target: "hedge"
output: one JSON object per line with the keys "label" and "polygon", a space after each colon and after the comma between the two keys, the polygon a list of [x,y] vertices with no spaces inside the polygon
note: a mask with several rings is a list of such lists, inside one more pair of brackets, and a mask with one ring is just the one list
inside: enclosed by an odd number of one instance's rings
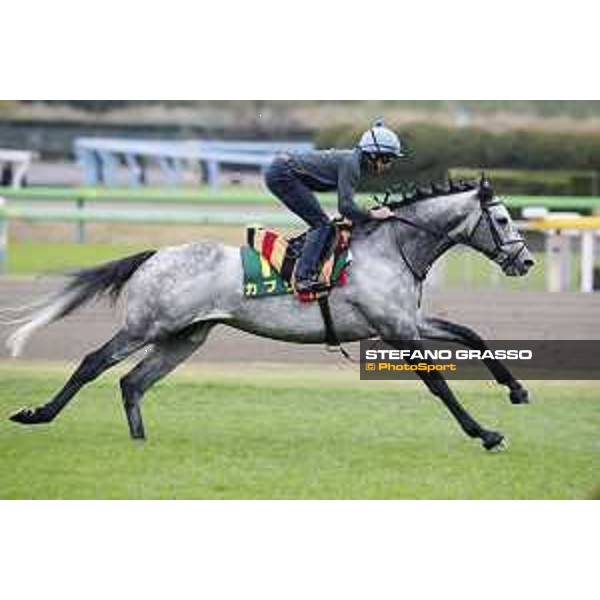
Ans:
{"label": "hedge", "polygon": [[[596,172],[600,172],[600,134],[569,134],[523,130],[519,130],[497,133],[473,127],[451,128],[436,125],[416,124],[395,127],[388,125],[400,134],[408,157],[394,165],[385,182],[367,181],[368,189],[378,189],[392,182],[399,182],[437,180],[444,177],[450,168],[467,167],[477,169],[502,169],[540,171],[540,177],[531,172],[527,179],[536,190],[519,188],[519,192],[548,193],[550,188],[557,189],[555,185],[545,185],[543,173],[551,170],[576,171],[567,182],[563,179],[560,193],[585,195],[597,192]],[[364,128],[355,126],[340,126],[319,131],[317,141],[318,147],[354,147]],[[525,184],[525,178],[521,178],[518,183]]]}
{"label": "hedge", "polygon": [[[484,174],[494,182],[494,187],[500,194],[511,195],[577,196],[600,196],[600,182],[598,178],[598,173],[590,171],[547,171],[488,169]],[[462,168],[449,170],[452,178],[457,180],[461,179],[468,180],[478,178],[482,170]]]}

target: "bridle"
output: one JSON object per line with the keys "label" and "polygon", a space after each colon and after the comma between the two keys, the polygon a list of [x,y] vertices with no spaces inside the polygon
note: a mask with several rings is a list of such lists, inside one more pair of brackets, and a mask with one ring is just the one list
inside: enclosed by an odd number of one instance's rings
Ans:
{"label": "bridle", "polygon": [[[508,240],[503,240],[499,229],[492,216],[491,209],[496,206],[502,206],[501,202],[479,197],[480,210],[469,215],[465,220],[471,220],[473,224],[463,221],[455,228],[447,232],[434,229],[422,223],[416,222],[395,213],[389,220],[397,221],[422,231],[441,241],[445,241],[450,246],[460,243],[480,250],[489,258],[495,262],[504,270],[515,263],[526,248],[524,239],[519,235]],[[401,254],[405,262],[417,279],[424,280],[431,266],[430,264],[423,274],[417,273],[401,249]],[[489,234],[494,247],[492,250],[484,250],[482,246],[476,244],[477,237],[484,238]],[[505,249],[516,244],[521,244],[517,252],[510,252]],[[481,230],[483,223],[487,223],[487,230]],[[466,227],[467,233],[463,232]]]}
{"label": "bridle", "polygon": [[[504,269],[514,264],[522,253],[526,248],[525,242],[522,236],[518,235],[508,240],[503,240],[491,213],[491,208],[502,205],[501,201],[496,201],[480,200],[480,206],[481,210],[478,218],[474,226],[470,231],[468,236],[464,237],[465,243],[470,246],[480,248],[483,253]],[[476,246],[473,240],[478,236],[485,236],[488,231],[494,244],[494,249],[490,251],[483,250],[480,246]],[[487,232],[480,234],[477,232],[484,222],[484,218],[487,223]],[[514,246],[516,244],[520,244],[519,249],[515,252],[509,252],[504,249]]]}

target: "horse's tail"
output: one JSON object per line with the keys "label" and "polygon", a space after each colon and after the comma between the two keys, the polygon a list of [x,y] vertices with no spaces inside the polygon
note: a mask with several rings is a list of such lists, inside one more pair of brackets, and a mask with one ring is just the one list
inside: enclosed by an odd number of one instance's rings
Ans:
{"label": "horse's tail", "polygon": [[72,279],[58,292],[48,297],[45,301],[38,305],[34,311],[25,317],[11,321],[15,323],[24,323],[10,337],[7,341],[7,345],[13,357],[20,355],[26,342],[35,331],[66,316],[93,299],[108,294],[113,302],[117,300],[125,284],[139,267],[156,253],[155,249],[87,269],[77,271],[67,274]]}

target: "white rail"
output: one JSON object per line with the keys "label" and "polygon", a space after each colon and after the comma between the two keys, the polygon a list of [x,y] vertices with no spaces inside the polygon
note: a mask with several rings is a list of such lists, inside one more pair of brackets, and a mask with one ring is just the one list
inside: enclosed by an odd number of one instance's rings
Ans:
{"label": "white rail", "polygon": [[186,165],[200,164],[204,170],[204,178],[213,191],[219,188],[221,165],[234,165],[255,167],[262,170],[270,163],[277,152],[288,152],[310,150],[315,146],[308,142],[293,142],[287,141],[271,142],[218,140],[175,140],[171,141],[109,138],[78,138],[74,144],[74,150],[77,160],[83,169],[85,184],[92,186],[116,184],[117,167],[124,164],[128,170],[128,181],[130,186],[138,186],[144,182],[146,164],[150,160],[158,164],[163,174],[166,185],[175,187],[181,183],[182,175]]}
{"label": "white rail", "polygon": [[[31,163],[38,155],[34,152],[19,150],[0,148],[0,170],[2,173],[2,179],[9,179],[8,184],[17,189],[22,186]],[[8,169],[8,178],[6,175],[7,171]]]}

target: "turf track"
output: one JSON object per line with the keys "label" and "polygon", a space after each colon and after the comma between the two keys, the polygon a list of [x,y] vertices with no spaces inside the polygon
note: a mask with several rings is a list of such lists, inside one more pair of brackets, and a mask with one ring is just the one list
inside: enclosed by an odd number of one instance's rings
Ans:
{"label": "turf track", "polygon": [[[586,498],[596,493],[600,482],[600,387],[598,383],[531,382],[536,404],[518,407],[509,404],[504,391],[484,382],[453,384],[466,406],[486,425],[502,430],[510,439],[509,451],[491,455],[462,435],[440,404],[416,383],[360,382],[351,370],[335,370],[304,366],[302,370],[273,366],[232,365],[183,371],[149,393],[145,407],[148,442],[134,444],[128,438],[114,373],[84,390],[76,401],[53,425],[27,429],[4,420],[0,421],[0,498]],[[18,405],[49,396],[67,376],[64,368],[0,368],[0,412],[5,416]]]}

